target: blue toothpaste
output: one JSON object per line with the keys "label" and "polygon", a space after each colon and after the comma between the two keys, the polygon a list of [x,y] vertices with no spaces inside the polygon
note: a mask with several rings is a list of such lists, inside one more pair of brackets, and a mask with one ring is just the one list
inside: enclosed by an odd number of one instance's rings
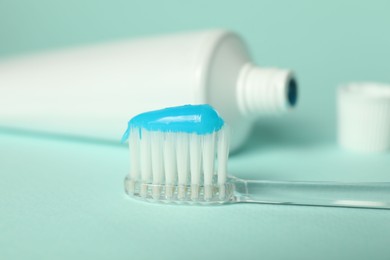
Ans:
{"label": "blue toothpaste", "polygon": [[129,136],[130,130],[132,128],[144,129],[149,131],[170,132],[174,132],[195,133],[199,135],[209,134],[220,130],[224,124],[223,120],[214,109],[214,108],[209,105],[206,104],[202,105],[188,105],[173,107],[142,113],[134,117],[129,121],[127,129],[123,136],[122,141],[123,142],[127,140]]}

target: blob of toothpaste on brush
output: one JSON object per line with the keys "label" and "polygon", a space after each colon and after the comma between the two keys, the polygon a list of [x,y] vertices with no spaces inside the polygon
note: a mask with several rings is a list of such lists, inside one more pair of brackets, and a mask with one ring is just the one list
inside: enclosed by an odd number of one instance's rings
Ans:
{"label": "blob of toothpaste on brush", "polygon": [[[215,200],[217,194],[219,199],[225,199],[224,193],[227,175],[226,170],[228,151],[227,129],[223,120],[211,106],[207,105],[184,105],[186,106],[174,107],[140,114],[129,121],[128,128],[124,136],[124,140],[129,139],[130,157],[131,167],[126,186],[129,193],[139,192],[141,197],[151,197],[156,200],[163,198],[178,200],[206,201]],[[217,157],[217,165],[214,163]]]}
{"label": "blob of toothpaste on brush", "polygon": [[132,197],[152,202],[161,202],[183,204],[195,204],[204,205],[240,202],[248,202],[272,204],[282,204],[374,208],[390,208],[390,183],[385,182],[377,183],[302,182],[243,180],[227,174],[227,163],[229,147],[229,129],[217,112],[209,105],[183,105],[139,114],[130,120],[122,141],[128,140],[130,153],[130,171],[125,180],[125,192]]}

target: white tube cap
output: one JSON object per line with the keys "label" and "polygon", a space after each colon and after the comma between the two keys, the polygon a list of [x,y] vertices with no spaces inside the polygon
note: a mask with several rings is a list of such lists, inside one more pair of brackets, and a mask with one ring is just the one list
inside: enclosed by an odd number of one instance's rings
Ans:
{"label": "white tube cap", "polygon": [[339,88],[338,93],[338,134],[339,144],[343,147],[349,150],[364,152],[382,152],[390,150],[390,85],[375,83],[350,83]]}

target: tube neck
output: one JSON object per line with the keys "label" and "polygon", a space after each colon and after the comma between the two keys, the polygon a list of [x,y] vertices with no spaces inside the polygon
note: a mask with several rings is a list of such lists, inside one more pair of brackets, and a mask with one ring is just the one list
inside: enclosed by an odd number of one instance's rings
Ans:
{"label": "tube neck", "polygon": [[289,111],[296,105],[298,89],[297,83],[293,75],[292,71],[274,68],[259,68],[250,63],[246,63],[242,68],[239,74],[237,85],[237,102],[241,113],[247,116],[256,116],[272,114],[280,114]]}

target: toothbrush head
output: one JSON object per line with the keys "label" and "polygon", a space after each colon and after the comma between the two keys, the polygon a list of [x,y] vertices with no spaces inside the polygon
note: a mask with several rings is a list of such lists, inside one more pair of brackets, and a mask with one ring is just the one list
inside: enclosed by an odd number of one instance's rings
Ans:
{"label": "toothbrush head", "polygon": [[130,154],[130,172],[125,180],[125,192],[130,196],[152,202],[161,202],[185,204],[219,204],[231,201],[233,197],[233,184],[227,179],[228,139],[228,129],[223,120],[211,106],[207,105],[184,105],[186,106],[174,107],[140,114],[129,121],[128,128],[124,135],[123,141],[128,139]]}

